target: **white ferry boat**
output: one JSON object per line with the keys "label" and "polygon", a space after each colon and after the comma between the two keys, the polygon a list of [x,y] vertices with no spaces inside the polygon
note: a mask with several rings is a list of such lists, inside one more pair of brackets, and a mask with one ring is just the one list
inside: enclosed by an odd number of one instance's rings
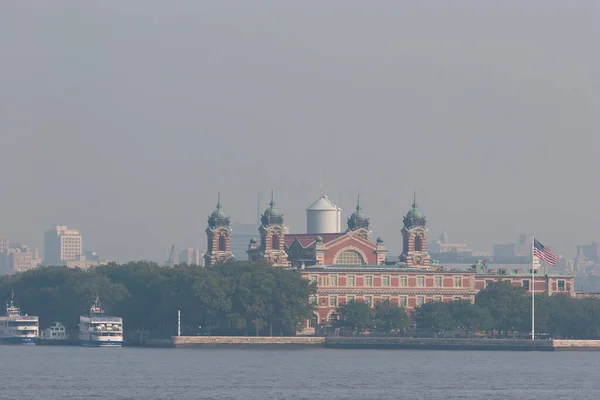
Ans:
{"label": "white ferry boat", "polygon": [[66,341],[68,338],[68,336],[66,328],[63,324],[59,322],[55,322],[49,327],[41,331],[40,339],[47,341]]}
{"label": "white ferry boat", "polygon": [[90,309],[89,315],[84,315],[80,317],[79,337],[82,346],[95,347],[120,347],[123,343],[123,327],[122,318],[105,315],[98,298]]}
{"label": "white ferry boat", "polygon": [[2,343],[19,344],[34,344],[39,334],[39,318],[36,316],[21,315],[20,308],[15,306],[13,301],[14,293],[13,294],[11,300],[6,306],[6,316],[0,317],[0,340]]}

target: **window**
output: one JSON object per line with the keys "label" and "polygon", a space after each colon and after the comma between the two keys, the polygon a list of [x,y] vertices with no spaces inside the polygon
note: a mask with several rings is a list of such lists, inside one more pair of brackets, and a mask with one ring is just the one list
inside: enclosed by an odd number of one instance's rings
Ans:
{"label": "window", "polygon": [[330,286],[332,286],[337,287],[338,285],[338,277],[336,276],[331,276],[330,279]]}
{"label": "window", "polygon": [[321,305],[324,306],[326,305],[326,298],[322,297],[323,298],[320,298]]}
{"label": "window", "polygon": [[415,236],[414,241],[414,250],[417,251],[422,251],[422,240],[420,236]]}
{"label": "window", "polygon": [[356,300],[355,296],[351,295],[349,296],[347,296],[347,300],[348,302],[351,301],[356,301]]}
{"label": "window", "polygon": [[407,287],[408,285],[408,277],[406,276],[400,276],[399,281],[400,288],[401,287]]}
{"label": "window", "polygon": [[316,315],[314,315],[310,318],[309,323],[309,327],[311,328],[315,328],[318,320]]}
{"label": "window", "polygon": [[334,323],[337,319],[336,315],[334,314],[336,313],[331,313],[329,317],[329,321],[330,323]]}
{"label": "window", "polygon": [[327,286],[327,277],[321,277],[321,281],[320,286]]}
{"label": "window", "polygon": [[365,279],[365,286],[372,286],[373,284],[373,277],[371,276],[366,276]]}
{"label": "window", "polygon": [[423,305],[424,303],[424,297],[422,296],[418,296],[416,299],[416,305],[419,306]]}
{"label": "window", "polygon": [[424,276],[418,276],[417,279],[417,286],[420,287],[424,287],[425,285],[425,280]]}
{"label": "window", "polygon": [[354,287],[355,285],[355,276],[348,276],[347,279],[347,286]]}
{"label": "window", "polygon": [[558,283],[558,291],[565,291],[565,281],[563,280],[559,280]]}
{"label": "window", "polygon": [[454,287],[462,287],[462,277],[455,277],[454,280]]}
{"label": "window", "polygon": [[522,283],[522,287],[526,290],[528,291],[530,287],[530,281],[528,280],[523,280]]}
{"label": "window", "polygon": [[329,299],[329,306],[336,307],[337,307],[337,296],[330,296]]}
{"label": "window", "polygon": [[437,287],[442,287],[443,283],[443,279],[442,276],[435,276],[434,283],[436,288]]}
{"label": "window", "polygon": [[490,287],[493,283],[493,281],[491,280],[486,280],[485,282],[485,286],[486,288]]}
{"label": "window", "polygon": [[280,240],[279,235],[273,235],[272,240],[272,246],[271,246],[273,250],[278,250],[280,246]]}
{"label": "window", "polygon": [[459,296],[455,296],[454,299],[454,301],[460,301],[463,299]]}
{"label": "window", "polygon": [[439,296],[435,296],[434,298],[434,302],[442,302],[442,297]]}
{"label": "window", "polygon": [[365,261],[362,256],[358,251],[354,250],[343,250],[337,257],[336,263],[343,265],[366,265]]}
{"label": "window", "polygon": [[312,283],[316,283],[317,281],[317,276],[313,276],[315,275],[311,276],[310,277],[310,282]]}
{"label": "window", "polygon": [[399,305],[403,307],[406,307],[408,302],[406,296],[400,296],[399,299]]}
{"label": "window", "polygon": [[218,245],[218,250],[221,251],[226,251],[226,247],[225,238],[224,236],[219,236]]}
{"label": "window", "polygon": [[390,277],[388,276],[383,276],[382,279],[382,286],[386,287],[390,286]]}
{"label": "window", "polygon": [[365,296],[364,300],[366,304],[369,304],[367,305],[372,306],[373,303],[372,296]]}
{"label": "window", "polygon": [[382,299],[380,300],[384,301],[388,301],[390,300],[390,296],[382,296]]}
{"label": "window", "polygon": [[312,304],[316,304],[316,297],[314,295],[310,295],[312,296],[309,296],[309,303]]}

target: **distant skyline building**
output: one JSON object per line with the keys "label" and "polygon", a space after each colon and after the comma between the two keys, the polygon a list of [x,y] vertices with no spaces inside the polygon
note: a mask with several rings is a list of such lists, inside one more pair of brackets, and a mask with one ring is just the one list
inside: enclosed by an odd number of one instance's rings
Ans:
{"label": "distant skyline building", "polygon": [[0,237],[0,252],[2,252],[8,250],[10,242],[8,238],[9,237]]}
{"label": "distant skyline building", "polygon": [[190,248],[182,250],[179,254],[179,263],[184,263],[190,265],[204,266],[204,253],[197,249]]}
{"label": "distant skyline building", "polygon": [[22,272],[39,266],[41,262],[40,254],[38,249],[30,249],[27,245],[23,245],[19,243],[11,243],[7,237],[0,238],[0,275],[7,274],[11,274],[17,272]]}
{"label": "distant skyline building", "polygon": [[44,265],[66,265],[66,262],[85,263],[85,257],[83,253],[83,240],[80,231],[75,229],[70,229],[66,226],[62,225],[56,225],[51,229],[46,231],[44,237]]}

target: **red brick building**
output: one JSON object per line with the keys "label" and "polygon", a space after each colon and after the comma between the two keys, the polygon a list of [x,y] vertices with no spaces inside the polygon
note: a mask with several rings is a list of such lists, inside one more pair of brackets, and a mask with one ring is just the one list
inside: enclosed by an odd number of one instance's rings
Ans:
{"label": "red brick building", "polygon": [[394,265],[367,265],[359,266],[328,265],[308,267],[301,271],[303,277],[317,283],[318,287],[315,300],[318,306],[317,314],[310,322],[309,328],[315,327],[317,323],[321,324],[329,322],[337,306],[349,300],[364,301],[372,305],[383,300],[389,300],[394,304],[402,306],[409,310],[426,302],[437,301],[451,302],[457,300],[473,300],[477,291],[475,285],[475,273],[468,271],[428,271]]}
{"label": "red brick building", "polygon": [[315,298],[318,313],[305,325],[305,333],[313,333],[317,324],[328,324],[337,306],[352,299],[366,302],[373,305],[383,300],[389,300],[394,304],[405,307],[409,313],[418,305],[428,302],[436,301],[451,302],[457,300],[474,300],[476,294],[492,282],[499,281],[508,281],[514,286],[525,287],[531,294],[531,289],[535,286],[535,293],[551,295],[563,294],[575,297],[574,286],[574,277],[565,275],[535,275],[535,285],[531,285],[531,275],[521,271],[495,270],[477,270],[476,266],[467,270],[445,270],[441,268],[425,270],[418,268],[393,265],[368,265],[358,266],[326,265],[308,267],[301,271],[304,278],[317,283],[317,292]]}

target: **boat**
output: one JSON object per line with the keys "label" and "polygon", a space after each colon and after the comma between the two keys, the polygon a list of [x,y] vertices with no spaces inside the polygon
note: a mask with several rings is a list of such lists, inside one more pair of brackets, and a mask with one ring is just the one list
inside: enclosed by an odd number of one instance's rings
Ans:
{"label": "boat", "polygon": [[6,316],[0,317],[0,342],[8,344],[34,344],[39,335],[39,318],[36,316],[22,315],[19,307],[15,306],[14,301],[14,293],[13,291],[10,302],[6,303]]}
{"label": "boat", "polygon": [[87,347],[121,347],[123,344],[123,326],[122,317],[106,316],[98,298],[96,300],[91,307],[88,315],[82,315],[80,318],[79,333],[80,345]]}
{"label": "boat", "polygon": [[68,338],[66,327],[60,322],[56,322],[41,332],[40,339],[46,341],[66,341]]}

